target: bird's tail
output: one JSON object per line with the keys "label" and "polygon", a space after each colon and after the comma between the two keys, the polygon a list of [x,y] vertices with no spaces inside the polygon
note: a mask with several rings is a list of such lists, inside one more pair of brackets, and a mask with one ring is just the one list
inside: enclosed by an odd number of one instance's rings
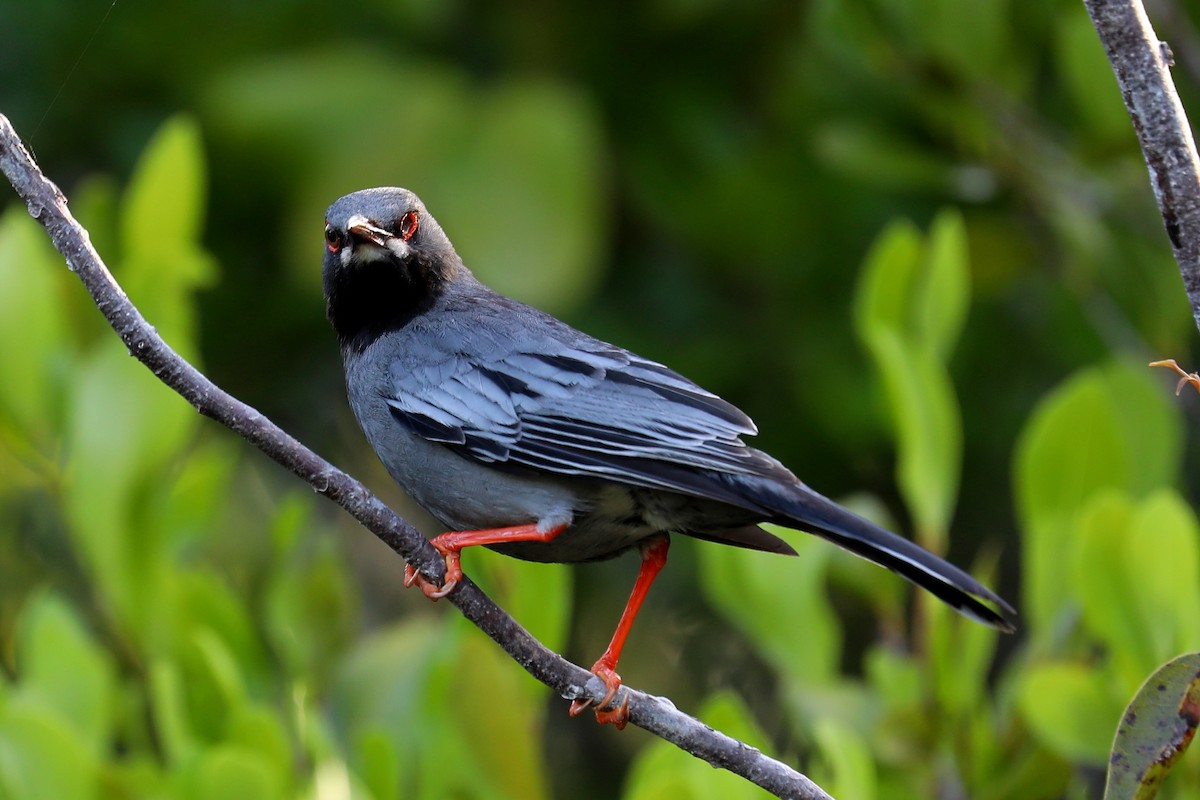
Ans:
{"label": "bird's tail", "polygon": [[800,483],[787,485],[771,482],[760,487],[758,500],[777,515],[770,521],[814,533],[856,554],[893,571],[926,590],[966,616],[1006,632],[1014,632],[1016,612],[1009,604],[964,571],[908,540],[900,537],[858,516]]}

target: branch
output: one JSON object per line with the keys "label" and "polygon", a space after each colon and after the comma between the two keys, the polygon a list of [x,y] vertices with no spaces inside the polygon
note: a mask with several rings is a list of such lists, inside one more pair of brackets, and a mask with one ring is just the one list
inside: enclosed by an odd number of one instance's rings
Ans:
{"label": "branch", "polygon": [[1189,124],[1170,75],[1173,58],[1169,47],[1158,39],[1139,0],[1083,0],[1112,66],[1150,173],[1151,183],[1184,283],[1196,324],[1200,329],[1200,163]]}
{"label": "branch", "polygon": [[[5,116],[0,115],[0,169],[26,204],[30,214],[44,226],[53,243],[88,290],[96,304],[134,357],[202,413],[231,429],[339,505],[408,562],[440,584],[445,562],[422,535],[387,507],[359,482],[327,462],[251,407],[222,390],[167,345],[126,296],[92,246],[88,234],[69,212],[64,194],[42,174]],[[677,710],[669,700],[623,687],[629,698],[629,721],[714,766],[732,771],[778,796],[814,800],[832,800],[819,786],[789,767]],[[465,578],[447,599],[526,670],[565,699],[603,700],[607,689],[596,676],[544,647],[470,581]]]}

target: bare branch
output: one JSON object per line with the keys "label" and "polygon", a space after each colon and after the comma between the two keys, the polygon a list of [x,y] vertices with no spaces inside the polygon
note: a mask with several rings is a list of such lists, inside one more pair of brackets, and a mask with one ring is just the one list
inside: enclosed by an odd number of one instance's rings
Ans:
{"label": "bare branch", "polygon": [[[0,114],[0,168],[26,204],[31,215],[45,227],[56,248],[87,288],[93,300],[133,355],[200,412],[231,429],[339,505],[406,560],[440,583],[445,563],[424,537],[367,490],[361,483],[328,463],[252,408],[222,390],[170,348],[131,303],[91,245],[88,234],[73,217],[60,190],[43,176],[6,118]],[[789,767],[677,710],[669,700],[623,687],[629,696],[629,721],[713,765],[734,772],[778,796],[806,800],[831,800],[819,786]],[[467,579],[447,599],[527,671],[567,700],[588,698],[601,703],[607,691],[603,683],[587,671],[547,649]]]}
{"label": "bare branch", "polygon": [[1152,187],[1181,272],[1196,324],[1200,329],[1200,168],[1193,136],[1170,74],[1173,59],[1169,47],[1158,39],[1139,0],[1083,0],[1112,66],[1150,173]]}

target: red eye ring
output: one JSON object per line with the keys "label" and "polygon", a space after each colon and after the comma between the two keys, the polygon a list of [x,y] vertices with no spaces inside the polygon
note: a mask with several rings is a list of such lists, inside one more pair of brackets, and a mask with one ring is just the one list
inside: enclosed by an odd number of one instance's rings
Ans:
{"label": "red eye ring", "polygon": [[343,238],[340,231],[327,223],[325,230],[325,238],[327,250],[332,253],[337,253],[341,248],[343,244]]}
{"label": "red eye ring", "polygon": [[401,218],[398,230],[401,238],[406,242],[410,240],[417,231],[419,226],[419,221],[417,211],[409,211]]}

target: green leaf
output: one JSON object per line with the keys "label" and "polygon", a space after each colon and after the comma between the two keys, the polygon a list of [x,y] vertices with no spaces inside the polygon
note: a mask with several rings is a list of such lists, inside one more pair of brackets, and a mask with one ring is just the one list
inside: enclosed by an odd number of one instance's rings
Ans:
{"label": "green leaf", "polygon": [[1124,145],[1130,135],[1130,120],[1120,99],[1120,92],[1101,42],[1083,6],[1063,6],[1056,18],[1055,43],[1048,51],[1056,60],[1058,69],[1073,107],[1080,113],[1081,123],[1076,129],[1089,140],[1083,144],[1088,147]]}
{"label": "green leaf", "polygon": [[987,704],[988,675],[1000,634],[994,629],[965,618],[945,604],[930,601],[925,610],[929,618],[929,640],[930,664],[929,685],[938,701],[938,707],[944,716],[956,721],[970,718]]}
{"label": "green leaf", "polygon": [[270,800],[284,797],[285,780],[261,755],[241,747],[222,745],[201,752],[197,763],[185,772],[185,788],[187,800]]}
{"label": "green leaf", "polygon": [[[290,674],[321,678],[327,674],[354,635],[357,602],[343,558],[334,543],[326,538],[310,543],[304,552],[292,552],[280,557],[280,567],[272,577],[266,591],[265,625],[274,650]],[[282,536],[283,525],[292,525],[293,521],[276,523],[276,533]],[[301,497],[306,511],[311,507],[311,501]]]}
{"label": "green leaf", "polygon": [[913,324],[916,340],[925,343],[942,362],[947,361],[958,341],[969,308],[971,292],[966,229],[960,213],[948,208],[939,213],[932,222],[929,233],[921,278],[913,304]]}
{"label": "green leaf", "polygon": [[76,732],[95,758],[102,758],[110,744],[110,728],[112,724],[115,686],[115,669],[107,652],[98,647],[66,601],[51,593],[41,593],[32,598],[22,613],[18,651],[18,672],[22,694],[35,697],[48,708],[55,709]]}
{"label": "green leaf", "polygon": [[148,480],[161,480],[168,459],[178,454],[200,418],[184,400],[164,387],[148,370],[113,347],[101,347],[83,365],[73,381],[66,448],[71,456],[65,479],[65,501],[72,536],[86,569],[93,576],[105,601],[111,604],[119,622],[139,632],[154,621],[155,601],[147,593],[165,569],[162,531],[139,521],[136,494]]}
{"label": "green leaf", "polygon": [[185,684],[179,667],[168,659],[160,658],[150,662],[148,673],[147,688],[151,716],[159,745],[168,764],[177,765],[185,762],[196,751],[196,741],[191,727],[185,694]]}
{"label": "green leaf", "polygon": [[209,715],[223,722],[236,713],[241,711],[246,699],[246,688],[239,667],[232,654],[222,641],[212,630],[201,627],[195,630],[190,638],[193,651],[191,662],[195,666],[188,683],[189,693],[196,692],[203,700],[203,716]]}
{"label": "green leaf", "polygon": [[924,545],[942,552],[958,490],[961,456],[961,425],[957,402],[945,365],[962,327],[970,297],[965,233],[960,216],[946,211],[935,220],[926,243],[908,222],[893,223],[882,233],[864,263],[855,305],[856,331],[867,348],[883,382],[898,447],[897,479]]}
{"label": "green leaf", "polygon": [[126,292],[171,346],[195,364],[197,360],[195,322],[190,290],[210,283],[216,273],[215,261],[198,244],[205,200],[205,165],[198,126],[187,117],[177,116],[165,121],[145,148],[127,188],[120,218],[122,257],[114,271]]}
{"label": "green leaf", "polygon": [[0,711],[0,795],[7,800],[40,800],[44,798],[70,798],[74,800],[86,800],[99,796],[99,767],[93,750],[61,715],[59,711],[31,698],[11,697]]}
{"label": "green leaf", "polygon": [[[454,758],[461,769],[466,768],[463,749],[470,751],[470,768],[478,782],[473,795],[534,799],[549,796],[549,776],[541,745],[543,720],[546,712],[544,688],[524,672],[491,641],[474,630],[462,638],[458,662],[453,668],[447,705],[436,710],[454,721],[454,731],[439,750],[445,758]],[[503,705],[503,713],[488,713],[498,705]]]}
{"label": "green leaf", "polygon": [[211,571],[176,571],[170,578],[170,589],[160,601],[171,624],[168,630],[154,630],[155,647],[167,647],[183,669],[189,720],[193,731],[212,740],[218,739],[226,728],[229,719],[246,701],[247,687],[272,675],[262,642],[245,605],[224,581]]}
{"label": "green leaf", "polygon": [[1128,465],[1128,489],[1138,497],[1176,483],[1183,456],[1185,437],[1185,428],[1178,404],[1163,388],[1160,372],[1146,368],[1141,362],[1114,362],[1103,367],[1102,373],[1113,402],[1116,424],[1121,429]]}
{"label": "green leaf", "polygon": [[370,790],[374,798],[380,799],[401,797],[402,779],[396,745],[382,730],[366,728],[359,731],[354,740],[354,752],[358,775]]}
{"label": "green leaf", "polygon": [[1109,489],[1125,490],[1137,497],[1155,487],[1171,483],[1178,469],[1182,433],[1177,413],[1165,403],[1145,368],[1113,363],[1103,368],[1081,371],[1044,398],[1031,417],[1018,442],[1016,460],[1017,501],[1023,528],[1025,599],[1021,610],[1031,619],[1033,630],[1050,630],[1054,616],[1070,604],[1070,584],[1062,578],[1063,565],[1071,562],[1072,540],[1062,532],[1073,528],[1076,517],[1095,495]]}
{"label": "green leaf", "polygon": [[872,696],[879,705],[881,713],[909,712],[915,710],[924,698],[922,690],[923,668],[912,653],[898,650],[890,645],[875,645],[868,650],[864,658],[864,670]]}
{"label": "green leaf", "polygon": [[961,420],[953,388],[945,369],[927,349],[913,346],[893,331],[880,329],[871,336],[870,347],[886,390],[898,444],[897,480],[909,509],[917,525],[922,546],[944,553],[950,518],[958,492],[962,444]]}
{"label": "green leaf", "polygon": [[1050,663],[1033,666],[1025,671],[1018,688],[1018,707],[1035,735],[1048,747],[1065,759],[1092,764],[1103,764],[1109,749],[1111,731],[1120,713],[1120,703],[1111,697],[1109,680],[1097,669],[1078,663]]}
{"label": "green leaf", "polygon": [[1163,665],[1148,678],[1131,701],[1118,727],[1113,743],[1103,800],[1152,800],[1176,761],[1189,746],[1200,718],[1200,654],[1193,653],[1178,657]]}
{"label": "green leaf", "polygon": [[[701,543],[697,549],[700,556],[700,577],[706,596],[716,609],[745,634],[763,656],[783,674],[796,681],[816,684],[829,683],[837,673],[841,646],[841,633],[825,593],[825,578],[828,561],[835,549],[815,537],[791,535],[789,531],[768,525],[763,527],[784,535],[799,554],[799,558],[788,558],[773,554]],[[788,630],[794,624],[800,632]]]}
{"label": "green leaf", "polygon": [[816,746],[824,765],[826,775],[814,779],[830,794],[836,797],[855,798],[870,800],[878,796],[875,763],[870,747],[863,737],[842,722],[832,719],[821,719],[814,726],[813,734]]}
{"label": "green leaf", "polygon": [[1145,619],[1157,632],[1156,646],[1175,654],[1196,643],[1196,621],[1200,619],[1200,529],[1193,508],[1174,490],[1165,488],[1151,494],[1140,504],[1132,533],[1126,540],[1126,546],[1131,552],[1129,560],[1130,570],[1140,578],[1137,598]]}
{"label": "green leaf", "polygon": [[279,717],[270,709],[260,706],[243,705],[230,718],[226,739],[229,744],[239,747],[258,756],[271,774],[279,776],[285,784],[290,783],[294,759],[287,732]]}
{"label": "green leaf", "polygon": [[938,362],[945,361],[955,346],[965,320],[970,300],[970,281],[966,232],[961,216],[953,210],[945,210],[935,218],[926,239],[907,221],[895,221],[881,233],[865,259],[855,300],[855,325],[860,338],[867,342],[879,330],[889,330],[920,348],[927,348]]}
{"label": "green leaf", "polygon": [[8,437],[18,437],[32,447],[50,455],[62,405],[61,381],[70,371],[69,339],[60,296],[62,287],[58,274],[65,272],[62,258],[53,249],[40,226],[20,208],[13,207],[0,218],[0,333],[0,422],[0,444]]}
{"label": "green leaf", "polygon": [[[474,628],[446,625],[444,620],[410,619],[366,640],[352,654],[336,681],[331,703],[340,710],[340,727],[352,742],[365,733],[375,736],[385,731],[400,759],[393,769],[403,776],[405,787],[425,787],[437,795],[483,797],[545,796],[547,789],[542,753],[534,744],[540,740],[543,705],[530,696],[532,681]],[[363,774],[367,765],[355,763],[356,772]],[[492,713],[497,705],[504,705],[504,713]]]}
{"label": "green leaf", "polygon": [[149,262],[159,259],[174,257],[181,249],[187,250],[198,241],[202,223],[205,198],[205,167],[199,127],[189,117],[179,115],[164,122],[144,149],[126,189],[121,217],[122,251],[125,258],[144,259]]}
{"label": "green leaf", "polygon": [[1046,397],[1033,414],[1018,443],[1016,476],[1018,505],[1023,519],[1025,601],[1023,608],[1035,629],[1050,627],[1053,615],[1068,599],[1068,587],[1062,579],[1062,565],[1068,563],[1071,544],[1061,531],[1070,529],[1073,516],[1096,491],[1122,486],[1128,479],[1122,435],[1114,416],[1102,377],[1096,370],[1082,372]]}
{"label": "green leaf", "polygon": [[854,302],[854,322],[859,338],[866,342],[880,329],[909,334],[908,324],[912,287],[921,257],[923,244],[920,232],[908,221],[897,221],[888,226],[876,239],[864,261]]}
{"label": "green leaf", "polygon": [[[449,673],[444,682],[451,685],[459,644],[444,621],[427,616],[410,618],[360,641],[345,660],[333,683],[330,704],[339,710],[340,725],[352,739],[364,731],[385,734],[393,744],[399,757],[398,770],[412,786],[426,776],[422,766],[436,767],[439,758],[451,756],[440,752],[435,759],[428,752],[437,749],[447,725],[453,722],[446,706],[435,705],[445,697],[434,697],[430,687],[432,675],[440,670]],[[461,758],[439,763],[454,763],[457,775]]]}
{"label": "green leaf", "polygon": [[1085,623],[1096,637],[1107,644],[1121,676],[1131,685],[1184,644],[1194,640],[1194,624],[1200,616],[1200,557],[1196,551],[1199,534],[1192,510],[1171,490],[1160,490],[1136,506],[1124,495],[1114,492],[1101,493],[1081,513],[1075,538],[1077,554],[1071,575],[1084,612]]}

